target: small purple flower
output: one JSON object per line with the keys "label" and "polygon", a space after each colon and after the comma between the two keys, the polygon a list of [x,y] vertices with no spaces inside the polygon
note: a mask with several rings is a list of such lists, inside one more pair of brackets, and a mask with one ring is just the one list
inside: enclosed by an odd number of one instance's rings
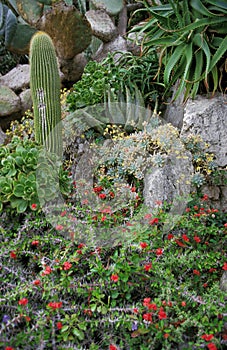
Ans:
{"label": "small purple flower", "polygon": [[3,322],[4,323],[8,323],[10,321],[10,317],[7,315],[3,315],[2,323]]}
{"label": "small purple flower", "polygon": [[132,324],[132,331],[136,331],[138,328],[138,322],[134,321]]}

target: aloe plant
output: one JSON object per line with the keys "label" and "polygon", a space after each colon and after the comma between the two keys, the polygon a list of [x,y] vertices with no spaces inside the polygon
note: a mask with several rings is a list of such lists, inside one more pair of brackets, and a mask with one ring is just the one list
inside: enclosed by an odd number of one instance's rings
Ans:
{"label": "aloe plant", "polygon": [[30,52],[30,82],[34,111],[34,117],[35,135],[36,141],[45,146],[48,151],[55,153],[61,157],[62,153],[62,138],[61,115],[60,92],[60,79],[54,45],[49,35],[43,32],[37,32],[33,37],[31,41]]}
{"label": "aloe plant", "polygon": [[[143,53],[145,54],[156,47],[159,53],[159,57],[160,67],[157,75],[162,77],[167,91],[180,79],[179,86],[174,97],[175,98],[184,91],[184,96],[185,100],[189,97],[195,98],[195,97],[203,80],[207,91],[211,91],[215,92],[221,84],[223,70],[226,66],[224,56],[227,50],[227,3],[220,0],[215,1],[211,0],[182,0],[175,1],[169,0],[168,2],[164,1],[160,1],[161,5],[150,6],[147,1],[143,1],[146,9],[150,15],[150,19],[142,25],[134,29],[135,30],[145,34],[143,45]],[[164,73],[162,72],[163,67]]]}

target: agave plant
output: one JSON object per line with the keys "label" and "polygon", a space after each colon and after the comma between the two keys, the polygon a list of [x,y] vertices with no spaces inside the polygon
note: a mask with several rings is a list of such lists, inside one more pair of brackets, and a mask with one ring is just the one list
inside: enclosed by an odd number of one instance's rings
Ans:
{"label": "agave plant", "polygon": [[145,7],[142,11],[148,11],[150,18],[141,25],[134,29],[144,34],[143,49],[144,55],[155,47],[159,53],[159,69],[157,75],[162,77],[166,88],[166,93],[179,79],[179,84],[174,99],[184,92],[185,101],[188,97],[194,98],[199,90],[200,84],[203,80],[207,92],[215,92],[218,88],[222,86],[223,70],[226,69],[226,60],[225,56],[227,49],[227,2],[219,0],[179,0],[159,1],[159,5],[150,6],[150,1],[142,1]]}

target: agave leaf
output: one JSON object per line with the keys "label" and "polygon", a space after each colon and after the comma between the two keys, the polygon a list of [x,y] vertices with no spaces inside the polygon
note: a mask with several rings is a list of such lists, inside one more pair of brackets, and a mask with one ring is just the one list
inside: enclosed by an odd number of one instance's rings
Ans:
{"label": "agave leaf", "polygon": [[216,16],[220,16],[219,14],[213,13],[208,10],[203,4],[200,0],[191,0],[190,5],[197,11],[201,14],[205,16],[211,17]]}
{"label": "agave leaf", "polygon": [[213,85],[214,83],[212,95],[214,94],[218,87],[218,71],[217,66],[214,66],[212,70],[211,71],[212,76],[213,80]]}
{"label": "agave leaf", "polygon": [[183,18],[180,12],[179,5],[179,3],[175,1],[169,0],[170,3],[176,17],[178,21],[178,25],[181,26],[183,26],[184,25]]}
{"label": "agave leaf", "polygon": [[173,11],[169,12],[166,16],[162,15],[159,14],[155,12],[155,7],[154,10],[150,10],[151,14],[155,17],[157,21],[159,21],[162,27],[164,27],[164,30],[171,30],[175,28],[176,28],[176,22],[171,19],[167,16],[173,13]]}
{"label": "agave leaf", "polygon": [[194,30],[200,27],[210,26],[216,24],[224,24],[224,22],[227,22],[227,18],[218,16],[220,17],[214,18],[213,19],[209,17],[210,18],[197,19],[192,23],[186,26],[179,29],[171,30],[167,30],[170,32],[174,32],[179,33],[184,32],[189,32]]}
{"label": "agave leaf", "polygon": [[226,0],[207,0],[208,3],[219,7],[222,9],[223,9],[227,10],[227,4]]}
{"label": "agave leaf", "polygon": [[150,45],[165,46],[175,46],[179,45],[183,43],[182,39],[185,34],[179,37],[173,34],[172,35],[160,38],[154,39],[149,40],[146,44],[147,45],[152,46]]}
{"label": "agave leaf", "polygon": [[203,64],[203,52],[204,51],[200,50],[196,52],[195,56],[196,64],[195,63],[194,79],[193,86],[191,90],[191,97],[194,99],[198,91],[200,83],[202,70]]}
{"label": "agave leaf", "polygon": [[5,27],[5,45],[6,47],[9,46],[15,34],[17,27],[17,19],[16,17],[10,9],[9,10],[7,13]]}
{"label": "agave leaf", "polygon": [[220,45],[212,58],[210,64],[209,71],[212,71],[214,67],[215,67],[217,63],[226,52],[227,50],[227,35],[222,41]]}
{"label": "agave leaf", "polygon": [[[192,49],[192,44],[191,42],[188,46],[187,44],[187,48],[184,52],[184,55],[186,59],[185,71],[184,72],[183,76],[182,76],[180,84],[178,88],[174,97],[174,100],[176,100],[178,96],[182,93],[186,85],[186,81],[188,80],[190,72],[190,68],[192,61],[193,54]],[[185,95],[185,99],[189,96]]]}
{"label": "agave leaf", "polygon": [[2,28],[4,21],[4,12],[3,9],[4,11],[3,5],[4,4],[0,3],[0,30]]}
{"label": "agave leaf", "polygon": [[137,128],[140,130],[144,129],[143,128],[143,122],[144,124],[146,114],[145,113],[145,106],[144,99],[141,93],[141,92],[135,84],[135,115],[136,115],[138,120],[137,124]]}
{"label": "agave leaf", "polygon": [[107,93],[108,98],[107,99],[108,111],[110,115],[110,121],[111,123],[119,125],[124,124],[125,120],[125,116],[123,114],[121,110],[118,102],[116,102],[116,96],[113,91],[112,89],[109,89]]}
{"label": "agave leaf", "polygon": [[166,84],[166,86],[169,82],[169,78],[171,73],[173,69],[176,65],[179,60],[182,56],[184,52],[187,48],[188,45],[182,44],[181,44],[173,51],[171,56],[167,63],[167,64],[164,71],[164,84]]}
{"label": "agave leaf", "polygon": [[208,71],[209,71],[210,61],[211,55],[209,47],[206,40],[202,34],[198,33],[194,36],[193,41],[193,42],[203,50],[206,56],[206,64],[205,75],[205,79],[207,79]]}

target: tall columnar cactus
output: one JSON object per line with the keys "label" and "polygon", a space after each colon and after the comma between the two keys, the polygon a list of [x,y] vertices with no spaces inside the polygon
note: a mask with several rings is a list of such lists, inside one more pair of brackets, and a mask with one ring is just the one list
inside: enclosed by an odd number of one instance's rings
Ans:
{"label": "tall columnar cactus", "polygon": [[62,136],[61,115],[60,92],[60,79],[55,50],[54,46],[50,37],[44,32],[38,31],[32,38],[30,45],[30,85],[33,102],[34,114],[35,138],[41,144],[49,151],[55,153],[61,157],[62,153]]}

